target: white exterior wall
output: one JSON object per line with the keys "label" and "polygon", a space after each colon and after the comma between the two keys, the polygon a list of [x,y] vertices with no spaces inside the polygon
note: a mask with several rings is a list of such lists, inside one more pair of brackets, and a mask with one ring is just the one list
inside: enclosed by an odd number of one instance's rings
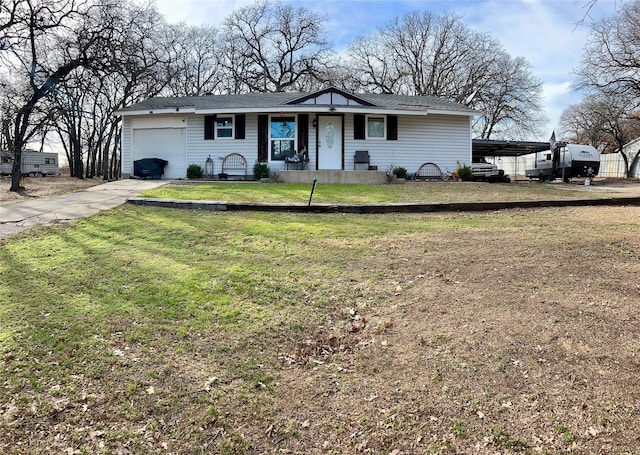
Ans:
{"label": "white exterior wall", "polygon": [[132,118],[125,116],[123,119],[121,142],[121,163],[123,176],[129,176],[133,174],[132,145],[133,132],[132,125]]}
{"label": "white exterior wall", "polygon": [[353,140],[354,116],[348,114],[345,119],[345,170],[353,170],[353,161],[356,150],[369,150],[371,165],[377,166],[379,170],[385,171],[392,167],[404,167],[408,173],[415,173],[424,162],[435,162],[444,173],[447,169],[454,171],[457,167],[457,161],[464,165],[471,163],[471,118],[467,116],[439,115],[434,114],[425,116],[398,116],[398,140],[377,139]]}
{"label": "white exterior wall", "polygon": [[200,165],[204,171],[207,158],[211,156],[214,166],[213,173],[216,175],[221,172],[222,161],[225,156],[231,153],[238,153],[244,156],[247,162],[247,172],[250,176],[253,171],[253,166],[257,159],[257,114],[246,114],[246,120],[245,139],[219,138],[208,140],[204,140],[204,116],[200,115],[193,115],[187,118],[187,166],[194,164]]}
{"label": "white exterior wall", "polygon": [[[458,160],[462,165],[471,163],[471,117],[464,115],[398,115],[398,140],[376,139],[354,140],[354,114],[346,113],[343,118],[344,138],[344,171],[352,170],[355,150],[368,150],[373,165],[383,172],[391,167],[403,166],[410,173],[415,173],[424,162],[435,162],[443,171],[456,169]],[[247,172],[251,176],[253,166],[257,159],[258,139],[258,113],[248,113],[246,117],[245,139],[228,139],[218,138],[211,140],[204,140],[204,115],[196,115],[180,116],[180,122],[186,129],[186,165],[197,164],[205,169],[206,160],[210,155],[214,162],[213,175],[221,172],[222,159],[227,155],[234,152],[242,154],[247,159]],[[161,128],[168,122],[176,121],[175,116],[150,115],[131,117],[125,115],[123,121],[122,144],[122,175],[131,175],[133,171],[132,149],[134,128]],[[309,154],[309,169],[315,170],[317,161],[317,128],[311,126],[315,115],[309,114],[309,142],[307,146]],[[285,164],[282,160],[269,163],[272,171],[285,170]],[[298,151],[301,144],[296,144]]]}

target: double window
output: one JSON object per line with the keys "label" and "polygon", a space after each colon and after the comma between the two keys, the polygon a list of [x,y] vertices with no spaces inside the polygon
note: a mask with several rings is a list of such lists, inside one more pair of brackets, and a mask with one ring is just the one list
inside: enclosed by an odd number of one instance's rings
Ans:
{"label": "double window", "polygon": [[296,152],[296,120],[295,116],[275,116],[270,119],[269,137],[270,139],[270,152],[272,161],[283,161],[286,157],[292,157]]}

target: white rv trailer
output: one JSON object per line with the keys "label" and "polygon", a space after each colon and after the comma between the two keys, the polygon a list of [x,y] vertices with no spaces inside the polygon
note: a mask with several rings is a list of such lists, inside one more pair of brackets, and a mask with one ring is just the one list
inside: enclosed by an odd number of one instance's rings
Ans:
{"label": "white rv trailer", "polygon": [[[33,176],[60,175],[59,158],[57,153],[38,152],[30,150],[24,150],[21,155],[21,171],[23,175]],[[0,153],[0,175],[11,175],[13,167],[13,157],[5,152]]]}
{"label": "white rv trailer", "polygon": [[559,143],[553,151],[549,150],[536,155],[533,167],[528,167],[525,171],[525,175],[530,178],[536,178],[542,181],[551,181],[558,177],[567,181],[574,177],[586,177],[590,179],[598,174],[600,163],[600,153],[592,146],[588,145]]}

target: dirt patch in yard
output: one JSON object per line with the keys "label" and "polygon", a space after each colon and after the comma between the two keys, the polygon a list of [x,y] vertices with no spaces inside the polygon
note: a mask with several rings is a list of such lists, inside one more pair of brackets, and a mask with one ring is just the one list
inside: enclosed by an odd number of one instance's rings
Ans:
{"label": "dirt patch in yard", "polygon": [[[299,432],[293,453],[317,453],[340,446],[340,453],[574,453],[589,454],[636,453],[640,448],[637,429],[640,424],[640,311],[640,246],[637,208],[575,209],[547,209],[548,223],[535,216],[528,228],[499,229],[483,228],[428,237],[417,233],[372,245],[369,257],[353,261],[353,300],[343,312],[343,320],[299,344],[312,347],[301,362],[282,374],[282,389],[289,392],[276,401],[279,414],[295,421]],[[608,228],[616,229],[615,236],[601,235]],[[511,215],[521,220],[529,214],[524,211]],[[349,286],[345,279],[338,279],[336,286]],[[366,276],[375,276],[376,280],[361,280]]]}
{"label": "dirt patch in yard", "polygon": [[19,192],[14,192],[8,191],[11,185],[10,176],[0,178],[0,204],[23,201],[33,198],[46,197],[81,190],[104,183],[104,180],[92,179],[79,179],[66,176],[28,177],[24,177],[22,185],[25,188]]}

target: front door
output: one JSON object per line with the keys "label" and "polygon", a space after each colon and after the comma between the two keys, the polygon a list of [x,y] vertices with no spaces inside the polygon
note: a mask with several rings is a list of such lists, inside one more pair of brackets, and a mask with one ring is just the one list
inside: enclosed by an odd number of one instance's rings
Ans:
{"label": "front door", "polygon": [[318,119],[318,169],[325,170],[342,170],[343,132],[343,118],[340,116],[324,116],[320,115]]}

